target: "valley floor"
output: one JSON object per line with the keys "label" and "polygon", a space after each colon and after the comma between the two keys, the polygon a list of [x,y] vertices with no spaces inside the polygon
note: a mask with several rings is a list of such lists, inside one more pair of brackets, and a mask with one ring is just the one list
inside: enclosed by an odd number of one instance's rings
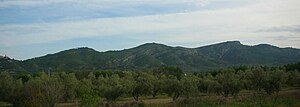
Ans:
{"label": "valley floor", "polygon": [[[149,97],[146,96],[141,98],[141,101],[137,102],[135,101],[131,98],[123,98],[113,103],[108,103],[104,101],[101,106],[116,107],[170,107],[257,107],[261,106],[266,107],[274,107],[272,106],[281,107],[300,107],[300,88],[291,87],[289,88],[285,88],[278,93],[278,97],[276,99],[276,95],[265,95],[262,97],[258,97],[254,92],[246,91],[242,91],[239,95],[235,97],[231,96],[225,98],[221,96],[213,95],[209,95],[209,96],[204,94],[200,95],[197,97],[192,97],[188,99],[187,99],[183,97],[178,99],[179,100],[173,101],[170,97],[166,96],[159,96],[155,98]],[[78,104],[74,102],[69,102],[71,103],[61,103],[56,106],[60,107],[74,107],[78,106]]]}

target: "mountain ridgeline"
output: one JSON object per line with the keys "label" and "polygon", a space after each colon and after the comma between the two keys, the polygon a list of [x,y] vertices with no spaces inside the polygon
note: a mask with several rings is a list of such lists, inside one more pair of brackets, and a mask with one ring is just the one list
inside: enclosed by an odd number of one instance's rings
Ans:
{"label": "mountain ridgeline", "polygon": [[260,65],[273,66],[282,65],[290,63],[295,63],[300,61],[300,49],[290,48],[281,48],[266,44],[261,44],[253,46],[242,45],[239,41],[229,41],[225,42],[196,48],[172,47],[166,45],[154,43],[148,43],[129,49],[115,51],[99,52],[93,49],[85,47],[83,48],[79,48],[62,51],[54,54],[49,54],[44,56],[21,61],[15,60],[5,57],[0,57],[0,70],[9,71],[27,71],[31,72],[40,71],[56,70],[65,71],[82,71],[105,70],[142,70],[156,68],[162,66],[175,66],[179,67],[185,71],[203,71],[230,66],[247,65]]}

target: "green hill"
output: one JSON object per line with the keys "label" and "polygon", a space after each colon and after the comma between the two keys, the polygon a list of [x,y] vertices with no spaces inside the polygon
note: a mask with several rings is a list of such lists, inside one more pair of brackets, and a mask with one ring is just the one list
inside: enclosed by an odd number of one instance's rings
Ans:
{"label": "green hill", "polygon": [[23,67],[20,66],[21,62],[13,59],[8,58],[10,57],[4,56],[0,56],[0,71],[14,71],[12,72],[26,71]]}
{"label": "green hill", "polygon": [[[300,61],[300,49],[288,48],[281,48],[267,44],[263,44],[252,46],[243,45],[238,41],[228,41],[230,42],[225,42],[197,48],[172,47],[162,44],[152,43],[148,43],[129,49],[115,51],[99,52],[93,49],[86,47],[67,50],[53,54],[49,54],[44,56],[26,60],[24,61],[16,61],[21,68],[28,71],[48,71],[46,70],[77,71],[102,70],[138,70],[155,68],[163,65],[168,66],[177,66],[181,68],[185,71],[201,71],[229,66],[240,65],[267,65],[271,66],[276,65],[281,65],[298,62]],[[1,59],[1,66],[5,66],[2,61]]]}
{"label": "green hill", "polygon": [[253,46],[242,45],[239,41],[232,41],[228,42],[197,48],[198,52],[202,53],[205,55],[220,61],[225,62],[225,65],[238,65],[242,64],[259,65],[280,65],[284,64],[297,62],[300,61],[300,51],[299,49],[289,48],[281,48],[274,46],[266,44],[261,44]]}

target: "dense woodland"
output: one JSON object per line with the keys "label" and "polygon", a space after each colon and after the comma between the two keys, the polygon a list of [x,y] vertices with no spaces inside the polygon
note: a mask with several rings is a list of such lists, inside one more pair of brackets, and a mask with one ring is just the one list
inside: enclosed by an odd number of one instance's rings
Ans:
{"label": "dense woodland", "polygon": [[[19,107],[23,106],[28,107],[53,107],[60,103],[74,101],[79,105],[87,107],[97,106],[101,106],[115,103],[118,99],[125,98],[130,98],[137,102],[141,102],[141,96],[149,96],[153,97],[162,96],[169,96],[175,102],[183,101],[181,99],[193,99],[204,96],[217,96],[224,99],[238,96],[240,92],[244,90],[249,91],[257,97],[257,101],[256,106],[265,106],[261,99],[270,96],[274,99],[271,105],[276,106],[278,93],[282,88],[289,87],[300,87],[300,63],[296,64],[291,64],[281,67],[268,67],[264,66],[250,67],[245,66],[233,67],[208,72],[187,74],[177,67],[161,67],[156,69],[144,71],[105,71],[83,72],[65,72],[59,71],[43,72],[25,73],[27,72],[17,73],[11,73],[3,70],[0,74],[0,101],[5,102],[14,106]],[[142,102],[141,104],[136,106],[143,106]]]}

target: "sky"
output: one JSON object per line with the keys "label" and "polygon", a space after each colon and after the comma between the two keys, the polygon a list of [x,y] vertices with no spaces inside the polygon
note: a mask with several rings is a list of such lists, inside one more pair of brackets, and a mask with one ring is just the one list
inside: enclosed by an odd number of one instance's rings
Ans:
{"label": "sky", "polygon": [[246,45],[266,44],[270,44],[282,47],[289,47],[300,48],[300,0],[0,0],[0,55],[6,55],[15,59],[23,60],[57,52],[68,49],[80,47],[89,47],[102,52],[110,50],[120,50],[134,47],[148,42],[162,43],[171,46],[180,46],[192,48],[227,41],[237,40]]}

